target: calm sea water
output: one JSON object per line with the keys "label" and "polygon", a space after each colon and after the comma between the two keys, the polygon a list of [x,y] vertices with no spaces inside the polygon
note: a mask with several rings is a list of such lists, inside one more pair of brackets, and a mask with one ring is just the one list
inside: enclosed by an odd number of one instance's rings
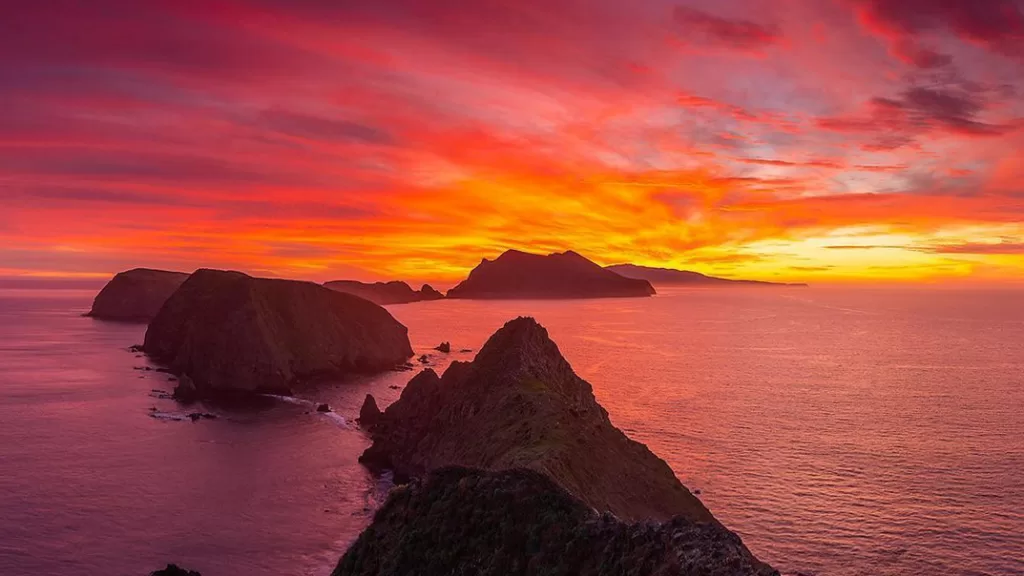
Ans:
{"label": "calm sea water", "polygon": [[[654,450],[756,554],[787,573],[830,575],[960,576],[1024,574],[1024,293],[1001,291],[809,289],[664,290],[652,299],[533,302],[442,301],[390,307],[407,327],[418,354],[445,340],[475,351],[505,320],[526,313],[541,321],[619,427]],[[180,409],[150,391],[174,386],[127,347],[142,341],[144,327],[83,319],[93,292],[1,290],[0,300],[0,575],[140,575],[174,560],[211,576],[274,575],[326,575],[350,540],[367,524],[381,491],[355,460],[368,441],[343,419],[354,419],[365,392],[387,405],[411,375],[399,373],[324,386],[306,398],[330,402],[342,418],[309,413],[308,406],[285,403],[198,423],[152,418],[151,407],[173,416]],[[471,351],[431,358],[439,371],[451,358],[472,359]]]}

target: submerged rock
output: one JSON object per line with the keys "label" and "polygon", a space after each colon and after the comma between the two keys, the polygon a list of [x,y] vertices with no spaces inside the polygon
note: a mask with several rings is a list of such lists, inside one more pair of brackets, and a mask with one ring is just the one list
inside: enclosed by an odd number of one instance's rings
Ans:
{"label": "submerged rock", "polygon": [[118,273],[105,285],[95,298],[88,316],[100,319],[142,323],[147,322],[156,315],[164,303],[188,277],[186,273],[140,268]]}
{"label": "submerged rock", "polygon": [[331,407],[326,403],[321,403],[317,405],[316,411],[319,413],[327,413],[332,411]]}
{"label": "submerged rock", "polygon": [[647,280],[626,278],[608,270],[572,251],[547,255],[530,254],[510,249],[492,261],[485,259],[471,271],[467,279],[448,291],[447,298],[490,299],[543,299],[629,297],[645,297],[655,294],[655,290]]}
{"label": "submerged rock", "polygon": [[359,423],[365,428],[370,428],[376,423],[381,413],[376,403],[375,399],[371,394],[367,394],[361,407],[358,419]]}
{"label": "submerged rock", "polygon": [[[154,359],[166,365],[176,374],[189,376],[198,397],[224,399],[255,393],[290,394],[293,387],[321,378],[387,370],[413,356],[406,328],[381,307],[361,298],[327,289],[314,283],[285,280],[254,278],[238,272],[199,270],[192,275],[168,300],[148,327],[143,348]],[[178,387],[191,393],[183,380]]]}
{"label": "submerged rock", "polygon": [[509,322],[489,339],[472,363],[453,362],[441,379],[433,370],[426,369],[410,381],[399,398],[384,411],[371,431],[372,444],[359,459],[373,470],[393,469],[397,478],[421,477],[433,469],[453,465],[494,469],[529,468],[543,473],[592,507],[630,521],[663,520],[680,515],[694,520],[713,521],[710,511],[681,484],[667,464],[640,443],[631,440],[610,422],[607,412],[596,402],[590,385],[576,375],[544,328],[531,318],[519,318]]}
{"label": "submerged rock", "polygon": [[489,471],[453,467],[436,470],[423,480],[394,490],[368,526],[339,561],[331,576],[410,576],[426,574],[457,576],[489,576],[558,574],[579,576],[623,574],[667,576],[778,576],[777,572],[751,555],[738,536],[717,523],[677,517],[660,524],[627,524],[608,514],[599,513],[539,472],[522,469]]}
{"label": "submerged rock", "polygon": [[451,343],[447,342],[443,342],[436,347],[435,346],[435,350],[444,353],[451,353]]}

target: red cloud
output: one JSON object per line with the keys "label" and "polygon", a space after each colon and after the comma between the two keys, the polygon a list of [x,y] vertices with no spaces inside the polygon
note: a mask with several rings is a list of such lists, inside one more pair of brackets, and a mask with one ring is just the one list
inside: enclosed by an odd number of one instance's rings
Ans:
{"label": "red cloud", "polygon": [[1024,10],[1018,0],[853,0],[858,6],[861,19],[868,29],[884,36],[893,44],[894,53],[922,67],[931,67],[945,61],[946,57],[922,48],[917,43],[918,36],[931,30],[946,30],[967,41],[982,45],[991,50],[1020,57],[1024,55]]}
{"label": "red cloud", "polygon": [[673,12],[674,21],[681,26],[685,34],[698,36],[704,41],[737,50],[753,52],[758,52],[781,41],[781,37],[775,30],[748,20],[723,18],[690,7],[676,6]]}

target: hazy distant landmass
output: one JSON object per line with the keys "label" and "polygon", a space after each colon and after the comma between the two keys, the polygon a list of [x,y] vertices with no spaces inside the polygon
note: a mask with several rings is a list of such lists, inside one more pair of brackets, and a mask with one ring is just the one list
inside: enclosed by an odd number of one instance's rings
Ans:
{"label": "hazy distant landmass", "polygon": [[510,249],[494,260],[485,259],[471,271],[467,279],[448,291],[448,298],[487,299],[552,299],[620,297],[645,297],[655,294],[655,290],[647,280],[627,278],[604,268],[573,251],[546,255],[532,254]]}
{"label": "hazy distant landmass", "polygon": [[199,270],[190,276],[168,300],[148,327],[143,348],[145,352],[181,376],[180,388],[190,381],[198,397],[228,397],[242,393],[262,392],[290,394],[293,386],[318,378],[389,369],[413,355],[406,328],[381,307],[362,298],[330,290],[312,282],[256,278],[237,272]]}
{"label": "hazy distant landmass", "polygon": [[664,268],[650,267],[631,264],[616,264],[605,268],[627,278],[642,279],[656,285],[725,285],[729,284],[738,285],[787,286],[804,287],[808,284],[800,283],[783,283],[753,280],[738,280],[715,277],[692,271]]}
{"label": "hazy distant landmass", "polygon": [[358,296],[380,305],[396,304],[443,299],[444,295],[429,285],[425,283],[420,290],[413,290],[406,282],[398,281],[368,283],[351,280],[337,280],[324,283],[324,286],[333,290]]}
{"label": "hazy distant landmass", "polygon": [[163,304],[188,277],[188,273],[141,268],[137,268],[119,273],[102,288],[95,298],[91,309],[88,315],[95,318],[128,322],[147,322],[156,316]]}

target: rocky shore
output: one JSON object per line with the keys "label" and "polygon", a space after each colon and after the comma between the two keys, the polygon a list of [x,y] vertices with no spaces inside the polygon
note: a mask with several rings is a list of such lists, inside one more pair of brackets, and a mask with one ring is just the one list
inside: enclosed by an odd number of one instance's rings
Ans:
{"label": "rocky shore", "polygon": [[716,522],[700,522],[680,516],[663,523],[626,523],[607,513],[599,513],[539,472],[522,469],[492,471],[453,467],[437,469],[419,481],[394,489],[370,525],[346,551],[331,576],[416,576],[435,573],[453,576],[567,575],[748,576],[779,576],[775,570],[755,558],[736,535]]}
{"label": "rocky shore", "polygon": [[668,465],[642,444],[631,440],[610,422],[608,415],[594,397],[590,384],[576,375],[544,328],[531,318],[518,318],[507,323],[488,340],[472,363],[454,362],[440,379],[432,370],[425,370],[409,381],[400,398],[375,418],[369,432],[373,443],[359,459],[373,470],[392,470],[399,479],[425,476],[431,470],[451,465],[494,469],[528,468],[545,474],[588,505],[630,521],[663,520],[679,515],[696,520],[713,521],[711,513],[680,483]]}

